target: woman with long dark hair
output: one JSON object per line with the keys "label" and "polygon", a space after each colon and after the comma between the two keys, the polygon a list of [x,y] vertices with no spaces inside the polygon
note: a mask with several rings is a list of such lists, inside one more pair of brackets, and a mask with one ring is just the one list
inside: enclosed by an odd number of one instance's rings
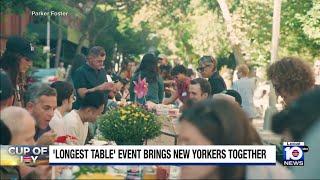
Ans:
{"label": "woman with long dark hair", "polygon": [[[261,140],[258,134],[241,108],[236,102],[222,98],[215,98],[207,100],[195,104],[189,103],[187,108],[183,112],[180,119],[179,144],[188,145],[262,145]],[[183,166],[181,169],[181,179],[278,179],[282,178],[286,179],[290,179],[290,173],[285,169],[279,165],[271,167],[269,166]]]}
{"label": "woman with long dark hair", "polygon": [[163,80],[159,74],[158,71],[158,66],[157,58],[152,54],[145,54],[143,57],[140,65],[134,74],[132,78],[131,77],[129,92],[130,90],[130,100],[133,101],[139,101],[140,103],[144,100],[137,100],[134,91],[134,84],[133,82],[138,80],[140,76],[142,80],[145,77],[148,84],[148,92],[145,98],[146,101],[151,101],[155,103],[161,103],[163,99],[164,93],[164,87]]}
{"label": "woman with long dark hair", "polygon": [[30,42],[20,37],[10,37],[7,42],[6,46],[6,50],[0,60],[0,66],[9,76],[15,91],[14,105],[24,107],[24,102],[23,98],[27,83],[26,82],[26,73],[32,65],[32,61],[35,57],[34,47],[32,46]]}

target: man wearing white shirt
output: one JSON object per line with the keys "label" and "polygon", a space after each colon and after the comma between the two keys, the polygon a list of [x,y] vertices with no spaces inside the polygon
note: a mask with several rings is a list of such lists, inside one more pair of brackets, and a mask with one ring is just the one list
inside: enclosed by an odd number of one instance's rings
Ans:
{"label": "man wearing white shirt", "polygon": [[72,108],[73,98],[73,88],[71,84],[67,82],[61,81],[57,81],[51,84],[52,88],[56,89],[57,93],[57,107],[54,112],[54,116],[53,117],[49,123],[49,125],[54,131],[59,136],[64,135],[64,123],[62,119],[65,113],[70,112]]}
{"label": "man wearing white shirt", "polygon": [[64,131],[66,135],[76,136],[77,140],[76,144],[80,145],[84,145],[85,144],[88,133],[88,123],[91,122],[95,122],[98,116],[103,112],[104,106],[104,96],[102,92],[90,92],[86,94],[82,101],[82,103],[79,110],[73,110],[69,113],[67,114],[63,117],[64,127]]}

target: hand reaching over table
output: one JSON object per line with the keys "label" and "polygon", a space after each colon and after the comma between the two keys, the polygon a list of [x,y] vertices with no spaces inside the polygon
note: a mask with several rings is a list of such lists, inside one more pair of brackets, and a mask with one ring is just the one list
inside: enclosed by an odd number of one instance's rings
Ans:
{"label": "hand reaching over table", "polygon": [[97,90],[102,91],[109,90],[113,91],[115,88],[114,83],[108,82],[104,82],[104,83],[98,86],[97,85]]}
{"label": "hand reaching over table", "polygon": [[151,102],[153,101],[147,101],[146,104],[148,110],[151,110],[156,109],[157,105],[158,104]]}
{"label": "hand reaching over table", "polygon": [[54,144],[55,140],[57,136],[56,133],[55,134],[53,130],[52,130],[50,131],[49,131],[40,136],[41,137],[37,140],[36,144],[39,145],[50,145]]}

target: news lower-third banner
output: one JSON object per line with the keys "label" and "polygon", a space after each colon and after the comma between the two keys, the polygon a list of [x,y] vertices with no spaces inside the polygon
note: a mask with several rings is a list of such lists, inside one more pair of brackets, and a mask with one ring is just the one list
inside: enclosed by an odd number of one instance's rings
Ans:
{"label": "news lower-third banner", "polygon": [[59,165],[162,165],[246,165],[276,165],[276,146],[270,145],[233,145],[183,146],[84,146],[62,145],[53,145],[51,146],[1,146],[1,166],[16,166],[22,163],[31,166],[42,164]]}

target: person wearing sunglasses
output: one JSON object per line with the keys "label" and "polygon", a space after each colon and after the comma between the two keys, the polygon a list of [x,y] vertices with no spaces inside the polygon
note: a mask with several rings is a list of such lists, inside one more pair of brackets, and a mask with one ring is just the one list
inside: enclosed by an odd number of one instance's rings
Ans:
{"label": "person wearing sunglasses", "polygon": [[226,90],[226,86],[225,82],[221,76],[220,76],[218,71],[217,70],[217,63],[216,59],[211,56],[202,56],[199,60],[198,65],[199,63],[197,70],[201,75],[204,78],[208,78],[210,84],[212,89],[211,94],[212,92],[212,95],[220,93]]}
{"label": "person wearing sunglasses", "polygon": [[25,106],[23,96],[27,86],[26,79],[26,73],[32,65],[32,60],[36,59],[36,55],[35,50],[31,43],[27,40],[21,37],[12,36],[8,38],[6,45],[6,49],[3,55],[0,60],[0,66],[7,74],[10,78],[12,84],[14,88],[14,105],[22,107]]}

